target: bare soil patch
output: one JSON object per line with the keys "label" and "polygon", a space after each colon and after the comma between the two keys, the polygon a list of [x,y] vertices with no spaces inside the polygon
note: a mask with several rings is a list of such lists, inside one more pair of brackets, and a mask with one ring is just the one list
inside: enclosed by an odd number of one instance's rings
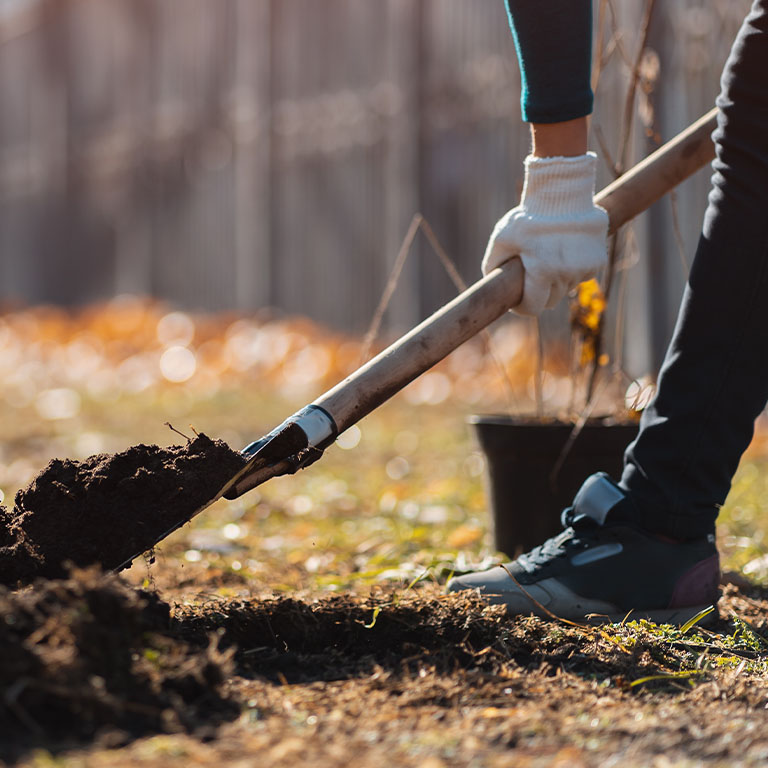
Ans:
{"label": "bare soil patch", "polygon": [[[407,590],[377,589],[368,594],[214,599],[190,592],[170,605],[154,594],[130,588],[120,578],[90,570],[64,580],[40,581],[18,592],[0,591],[0,654],[7,662],[0,673],[0,721],[12,725],[0,735],[0,759],[26,761],[41,747],[77,765],[148,765],[221,764],[257,757],[266,768],[310,760],[326,766],[389,764],[415,766],[494,765],[514,757],[526,764],[590,765],[610,757],[628,765],[651,765],[656,757],[718,765],[737,758],[758,766],[768,755],[768,691],[764,670],[768,648],[726,647],[739,625],[724,618],[715,632],[680,640],[650,626],[581,628],[531,617],[509,617],[472,594],[443,595],[435,584]],[[729,587],[721,603],[724,617],[736,614],[749,621],[758,639],[765,632],[768,601],[761,591],[745,592]]]}

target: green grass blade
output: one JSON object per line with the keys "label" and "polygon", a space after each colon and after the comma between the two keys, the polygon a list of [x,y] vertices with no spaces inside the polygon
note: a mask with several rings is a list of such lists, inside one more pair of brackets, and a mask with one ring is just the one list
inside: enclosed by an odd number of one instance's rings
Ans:
{"label": "green grass blade", "polygon": [[376,622],[378,616],[381,611],[381,607],[379,606],[374,608],[371,621],[369,624],[362,625],[367,629],[371,629],[375,626]]}
{"label": "green grass blade", "polygon": [[692,627],[715,610],[714,606],[711,605],[696,614],[681,626],[680,631],[683,634],[687,633]]}
{"label": "green grass blade", "polygon": [[696,675],[706,674],[704,670],[685,670],[679,672],[660,674],[647,676],[633,681],[629,684],[630,687],[634,687],[648,682],[660,680],[669,680],[686,679]]}

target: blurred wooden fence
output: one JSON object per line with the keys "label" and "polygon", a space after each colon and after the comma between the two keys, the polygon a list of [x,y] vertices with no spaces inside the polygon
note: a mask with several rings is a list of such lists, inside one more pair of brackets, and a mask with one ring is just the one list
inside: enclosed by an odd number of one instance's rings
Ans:
{"label": "blurred wooden fence", "polygon": [[[474,280],[490,226],[517,199],[528,134],[519,117],[519,76],[502,0],[13,0],[0,0],[0,301],[80,303],[124,292],[156,295],[189,308],[253,310],[270,305],[357,332],[367,325],[413,213],[423,211],[467,280]],[[656,128],[665,139],[710,106],[717,91],[717,74],[746,3],[739,1],[673,0],[659,2],[650,42],[659,52],[662,70],[655,88]],[[609,62],[600,81],[595,121],[611,146],[616,144],[627,79],[626,53],[633,55],[641,2],[614,0],[604,32]],[[404,328],[449,297],[454,290],[423,244],[418,244],[389,313],[390,327]],[[671,315],[682,276],[666,212],[638,237],[661,251],[651,274],[640,269],[633,313],[646,317],[649,277],[673,274],[663,315]],[[699,179],[682,190],[678,202],[681,228],[690,256],[703,209],[706,182]],[[634,153],[644,153],[647,144],[638,130]]]}

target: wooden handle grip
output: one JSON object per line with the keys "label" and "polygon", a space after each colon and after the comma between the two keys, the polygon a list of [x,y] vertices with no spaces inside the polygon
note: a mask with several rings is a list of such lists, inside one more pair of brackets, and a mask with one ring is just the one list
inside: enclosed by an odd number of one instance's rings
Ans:
{"label": "wooden handle grip", "polygon": [[643,211],[714,158],[715,153],[711,135],[716,126],[717,107],[713,109],[613,182],[595,196],[595,202],[607,210],[610,220],[609,233],[613,232]]}
{"label": "wooden handle grip", "polygon": [[[357,422],[482,329],[520,302],[522,296],[523,268],[519,258],[514,258],[473,285],[314,402],[332,416],[340,433]],[[641,212],[714,157],[714,148],[709,137],[716,124],[714,109],[599,193],[594,200],[608,211],[611,233]]]}

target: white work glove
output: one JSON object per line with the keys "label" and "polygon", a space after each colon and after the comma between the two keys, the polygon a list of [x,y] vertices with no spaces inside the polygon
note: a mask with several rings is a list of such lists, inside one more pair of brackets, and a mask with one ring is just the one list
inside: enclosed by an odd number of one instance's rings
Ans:
{"label": "white work glove", "polygon": [[581,156],[540,158],[529,155],[525,161],[525,181],[520,204],[502,217],[494,227],[481,265],[485,275],[518,254],[525,270],[522,302],[513,309],[519,314],[538,315],[545,309],[554,307],[564,295],[582,282],[594,276],[607,262],[606,240],[608,225],[608,213],[593,202],[597,156],[591,152]]}

